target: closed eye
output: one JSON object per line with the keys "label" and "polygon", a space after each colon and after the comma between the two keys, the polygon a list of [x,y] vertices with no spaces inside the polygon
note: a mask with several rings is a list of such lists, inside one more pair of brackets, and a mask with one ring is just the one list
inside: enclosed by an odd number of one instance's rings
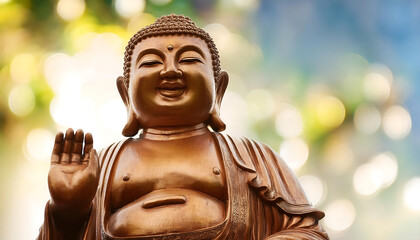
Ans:
{"label": "closed eye", "polygon": [[145,61],[140,64],[139,68],[143,66],[147,66],[145,67],[152,66],[162,64],[162,62],[156,60],[152,60],[150,61]]}
{"label": "closed eye", "polygon": [[180,63],[191,63],[198,62],[203,63],[203,61],[201,59],[193,57],[187,57],[182,59],[181,58]]}

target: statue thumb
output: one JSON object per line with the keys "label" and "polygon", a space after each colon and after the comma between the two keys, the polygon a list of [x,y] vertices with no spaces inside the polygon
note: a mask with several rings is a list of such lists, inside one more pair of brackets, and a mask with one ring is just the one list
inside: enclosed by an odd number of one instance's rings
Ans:
{"label": "statue thumb", "polygon": [[91,149],[89,153],[89,155],[88,168],[98,173],[99,173],[99,162],[98,155],[95,149]]}

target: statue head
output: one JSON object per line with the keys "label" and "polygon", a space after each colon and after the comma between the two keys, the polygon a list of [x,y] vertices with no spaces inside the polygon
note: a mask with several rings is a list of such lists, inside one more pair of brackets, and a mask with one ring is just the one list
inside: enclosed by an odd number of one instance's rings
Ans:
{"label": "statue head", "polygon": [[124,76],[117,79],[118,90],[127,108],[128,114],[127,123],[123,130],[123,136],[133,136],[137,134],[140,128],[159,127],[190,126],[202,123],[208,124],[216,131],[222,131],[226,128],[220,117],[220,105],[228,83],[228,76],[226,72],[221,71],[218,51],[211,37],[203,30],[195,25],[188,17],[173,15],[159,17],[156,22],[142,29],[131,38],[126,48],[124,62]]}

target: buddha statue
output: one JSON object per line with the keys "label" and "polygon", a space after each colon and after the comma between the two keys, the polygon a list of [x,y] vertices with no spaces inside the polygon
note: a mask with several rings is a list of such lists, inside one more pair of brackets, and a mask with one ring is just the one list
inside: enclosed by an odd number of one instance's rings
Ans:
{"label": "buddha statue", "polygon": [[222,99],[228,84],[228,74],[221,70],[218,52],[212,39],[205,31],[199,28],[187,16],[169,15],[160,18],[154,23],[142,29],[131,38],[125,51],[124,76],[117,79],[117,87],[127,110],[127,122],[122,132],[127,139],[117,142],[97,153],[93,146],[92,134],[68,129],[65,134],[58,132],[54,144],[48,181],[51,198],[46,206],[44,220],[38,239],[134,240],[219,239],[248,240],[301,239],[312,240],[329,239],[319,222],[325,214],[314,208],[307,199],[294,174],[277,154],[267,146],[244,137],[238,139],[221,133],[226,127],[219,115]]}

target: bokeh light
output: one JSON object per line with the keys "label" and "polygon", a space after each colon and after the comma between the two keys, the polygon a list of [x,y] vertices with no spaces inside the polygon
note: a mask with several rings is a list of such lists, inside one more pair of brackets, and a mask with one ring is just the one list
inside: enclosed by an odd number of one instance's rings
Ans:
{"label": "bokeh light", "polygon": [[377,155],[372,158],[371,161],[372,166],[379,171],[380,175],[378,176],[380,180],[381,186],[382,187],[389,187],[395,180],[397,176],[398,172],[398,165],[396,157],[390,152],[386,152]]}
{"label": "bokeh light", "polygon": [[[28,53],[24,53],[18,55],[14,57],[10,67],[10,75],[13,80],[19,83],[25,84],[29,82],[35,73],[37,66],[36,60],[33,54]],[[22,67],[24,67],[24,70],[22,70]]]}
{"label": "bokeh light", "polygon": [[[111,131],[114,135],[119,135],[121,129],[117,131],[115,128],[122,127],[125,120],[126,114],[121,101],[115,88],[115,79],[120,73],[122,63],[123,41],[118,35],[111,33],[104,33],[92,35],[85,47],[73,56],[62,53],[55,53],[50,55],[46,60],[44,66],[44,73],[50,86],[57,95],[50,103],[50,113],[53,119],[59,126],[66,127],[80,128],[91,131],[102,129],[104,131]],[[104,104],[110,108],[107,114],[102,107]],[[107,120],[108,124],[95,124],[95,122],[103,122]],[[117,98],[121,107],[116,107]],[[101,71],[93,71],[96,69],[101,69]]]}
{"label": "bokeh light", "polygon": [[370,195],[374,193],[379,189],[381,184],[380,183],[379,175],[380,175],[379,171],[375,169],[373,165],[369,164],[365,164],[360,166],[359,166],[355,172],[353,179],[353,184],[355,189],[359,194],[366,195]]}
{"label": "bokeh light", "polygon": [[226,125],[226,132],[230,134],[238,136],[242,136],[246,135],[247,130],[248,126],[248,120],[247,105],[240,95],[234,92],[227,91],[224,96],[223,103],[221,109],[221,117]]}
{"label": "bokeh light", "polygon": [[285,138],[290,138],[295,137],[301,134],[303,130],[303,126],[304,128],[302,117],[298,109],[292,105],[288,104],[281,104],[277,115],[275,125],[277,133],[281,136]]}
{"label": "bokeh light", "polygon": [[206,32],[208,32],[213,39],[216,45],[220,51],[222,55],[223,53],[222,49],[223,50],[227,50],[230,44],[229,43],[231,36],[230,37],[231,34],[229,30],[223,25],[219,23],[213,23],[208,25],[203,28]]}
{"label": "bokeh light", "polygon": [[391,139],[398,140],[405,138],[410,132],[412,123],[410,113],[404,108],[401,106],[395,105],[388,108],[385,112],[383,118],[383,130]]}
{"label": "bokeh light", "polygon": [[24,152],[28,160],[33,161],[38,161],[49,162],[51,158],[52,148],[54,141],[55,137],[48,131],[44,129],[33,129],[28,135],[26,139],[26,143],[24,146]]}
{"label": "bokeh light", "polygon": [[321,125],[322,125],[327,128],[334,128],[339,126],[344,121],[345,115],[345,109],[344,105],[338,98],[331,96],[326,96],[321,98],[320,98],[318,102],[316,104],[316,114],[317,118]]}
{"label": "bokeh light", "polygon": [[398,170],[398,166],[397,161],[394,155],[389,152],[384,152],[386,153],[381,153],[373,157],[369,162],[358,167],[354,174],[353,179],[353,184],[355,189],[359,194],[364,195],[371,195],[377,192],[379,189],[389,187],[395,180],[397,176]]}
{"label": "bokeh light", "polygon": [[371,134],[376,132],[380,126],[381,124],[381,120],[382,120],[380,111],[374,105],[366,104],[361,104],[356,110],[354,116],[354,124],[356,129],[360,132],[366,134]]}
{"label": "bokeh light", "polygon": [[54,92],[58,94],[66,94],[68,95],[77,94],[80,92],[81,82],[81,78],[78,69],[74,69],[77,67],[72,57],[66,54],[62,53],[55,53],[48,57],[45,62],[44,67],[44,73],[47,81]]}
{"label": "bokeh light", "polygon": [[356,217],[356,211],[354,206],[352,202],[346,199],[341,199],[333,202],[328,205],[325,209],[326,216],[324,222],[326,227],[334,231],[342,231],[348,229],[353,223]]}
{"label": "bokeh light", "polygon": [[51,115],[55,122],[61,126],[65,128],[71,127],[75,128],[88,129],[92,129],[94,125],[95,115],[95,111],[91,111],[96,108],[92,100],[83,98],[79,96],[74,98],[64,98],[56,97],[51,101],[50,110]]}
{"label": "bokeh light", "polygon": [[138,32],[141,29],[153,23],[156,19],[157,18],[148,13],[143,12],[143,13],[135,15],[135,16],[131,18],[128,24],[127,29],[130,32],[128,33],[134,34]]}
{"label": "bokeh light", "polygon": [[122,130],[125,124],[126,118],[126,111],[123,103],[120,98],[115,98],[109,100],[100,106],[99,111],[99,118],[101,123],[103,127],[109,131],[110,131],[117,135],[117,134],[121,133]]}
{"label": "bokeh light", "polygon": [[116,0],[115,3],[115,8],[118,14],[121,16],[125,18],[130,18],[144,11],[145,5],[145,0]]}
{"label": "bokeh light", "polygon": [[418,177],[417,177],[412,179],[407,182],[404,188],[404,201],[407,207],[411,209],[416,211],[420,211],[420,178]]}
{"label": "bokeh light", "polygon": [[8,100],[10,110],[15,114],[18,116],[24,116],[28,114],[34,109],[35,105],[35,97],[32,89],[27,85],[21,85],[14,87],[11,91]]}
{"label": "bokeh light", "polygon": [[292,138],[283,141],[280,146],[279,155],[283,158],[290,168],[295,170],[299,168],[305,164],[308,159],[309,153],[309,148],[306,142],[303,140],[299,138]]}
{"label": "bokeh light", "polygon": [[311,175],[304,175],[306,176],[301,176],[299,177],[299,181],[303,188],[306,195],[311,203],[315,206],[316,206],[322,203],[326,196],[326,189],[325,185],[321,179],[319,177]]}
{"label": "bokeh light", "polygon": [[76,19],[82,16],[85,10],[85,4],[84,0],[59,0],[57,6],[57,12],[59,16],[63,19],[67,21],[71,21]]}
{"label": "bokeh light", "polygon": [[381,103],[385,102],[388,98],[390,94],[391,86],[387,79],[385,77],[378,73],[368,73],[365,77],[364,81],[364,85],[363,85],[365,97],[370,100],[376,102]]}
{"label": "bokeh light", "polygon": [[264,119],[269,117],[273,114],[275,106],[274,98],[273,97],[270,92],[267,91],[262,89],[255,89],[248,93],[246,97],[246,101],[248,105],[248,109],[250,116],[258,120]]}

